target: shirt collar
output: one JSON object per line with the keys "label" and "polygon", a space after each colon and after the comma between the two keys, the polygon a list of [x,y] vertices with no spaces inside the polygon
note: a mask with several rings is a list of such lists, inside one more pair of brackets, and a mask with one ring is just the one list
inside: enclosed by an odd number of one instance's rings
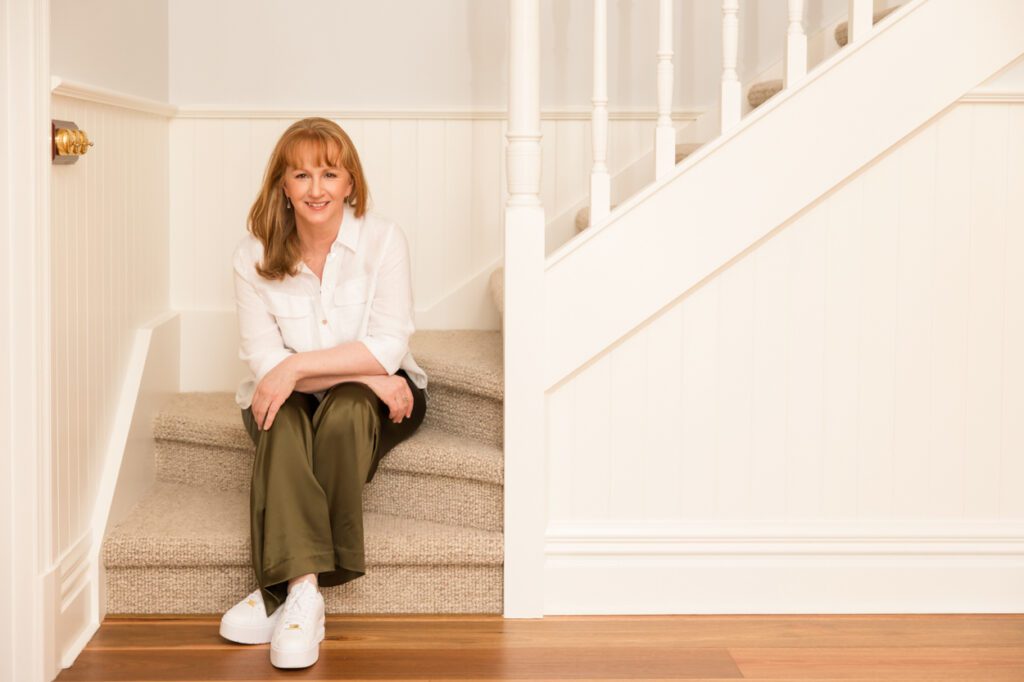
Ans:
{"label": "shirt collar", "polygon": [[332,247],[332,249],[340,244],[350,249],[351,251],[356,252],[359,241],[363,220],[361,217],[356,217],[354,208],[346,203],[344,207],[343,219],[338,234]]}

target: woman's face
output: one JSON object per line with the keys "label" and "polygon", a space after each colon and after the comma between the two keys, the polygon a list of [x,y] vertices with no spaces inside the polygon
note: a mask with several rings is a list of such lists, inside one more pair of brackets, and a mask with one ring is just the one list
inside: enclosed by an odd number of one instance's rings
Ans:
{"label": "woman's face", "polygon": [[307,148],[299,156],[298,167],[286,166],[283,182],[285,195],[290,199],[295,215],[297,224],[302,227],[314,228],[324,226],[336,226],[341,222],[345,199],[351,194],[353,188],[351,176],[345,169],[331,166],[317,166],[317,154]]}

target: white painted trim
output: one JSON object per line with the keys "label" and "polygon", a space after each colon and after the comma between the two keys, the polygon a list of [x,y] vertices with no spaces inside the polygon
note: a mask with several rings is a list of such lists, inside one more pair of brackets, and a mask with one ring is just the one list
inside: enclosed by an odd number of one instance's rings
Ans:
{"label": "white painted trim", "polygon": [[860,556],[960,555],[964,556],[997,555],[1024,558],[1024,522],[901,522],[861,523],[820,521],[797,523],[716,522],[698,523],[551,523],[546,533],[545,555],[550,556],[697,556],[706,555],[797,556],[801,555]]}
{"label": "white painted trim", "polygon": [[53,95],[77,99],[170,118],[177,114],[177,108],[165,103],[91,85],[65,80],[57,76],[51,76],[51,90]]}
{"label": "white painted trim", "polygon": [[[501,108],[399,109],[299,110],[237,109],[212,109],[186,106],[177,108],[177,118],[216,119],[222,118],[235,119],[295,119],[311,116],[320,116],[333,119],[448,120],[507,120],[507,111]],[[560,107],[541,110],[541,120],[571,120],[590,121],[592,110],[588,107]],[[609,113],[609,120],[657,120],[657,111],[647,109],[612,109]],[[679,122],[695,120],[706,112],[701,108],[673,109],[672,120]]]}
{"label": "white painted trim", "polygon": [[49,0],[0,0],[0,43],[6,45],[0,63],[0,142],[3,146],[0,194],[0,239],[4,254],[4,276],[0,352],[5,380],[0,404],[4,407],[0,422],[4,443],[0,451],[0,510],[5,528],[0,534],[0,574],[7,599],[0,621],[0,679],[32,682],[52,680],[58,672],[55,652],[55,585],[52,579],[53,541],[51,486],[50,354],[51,350],[50,293],[50,179]]}
{"label": "white painted trim", "polygon": [[64,553],[46,578],[54,587],[56,617],[55,630],[56,640],[55,645],[61,668],[67,668],[73,663],[78,653],[98,629],[100,623],[90,616],[95,602],[90,601],[93,597],[94,570],[91,564],[91,556],[94,543],[92,529],[87,529]]}
{"label": "white painted trim", "polygon": [[1024,103],[1024,92],[1004,91],[995,91],[973,90],[961,97],[958,101],[962,103],[994,103],[999,104],[1010,103],[1015,104]]}
{"label": "white painted trim", "polygon": [[544,615],[751,614],[1019,613],[1024,610],[1024,561],[1018,556],[930,555],[902,555],[858,557],[804,556],[570,557],[549,559],[545,569],[545,594]]}
{"label": "white painted trim", "polygon": [[950,522],[814,523],[699,522],[693,523],[606,524],[556,523],[549,525],[545,550],[545,615],[623,614],[990,613],[1010,613],[1024,611],[1024,524],[1017,522]]}

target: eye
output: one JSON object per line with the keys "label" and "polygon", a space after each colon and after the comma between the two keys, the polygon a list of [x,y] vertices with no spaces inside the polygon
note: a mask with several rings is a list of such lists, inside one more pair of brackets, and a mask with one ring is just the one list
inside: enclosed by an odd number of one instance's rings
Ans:
{"label": "eye", "polygon": [[298,178],[302,178],[306,176],[306,174],[302,172],[298,173],[293,177]]}
{"label": "eye", "polygon": [[332,177],[337,177],[337,175],[336,173],[332,171],[328,171],[326,174],[327,176]]}

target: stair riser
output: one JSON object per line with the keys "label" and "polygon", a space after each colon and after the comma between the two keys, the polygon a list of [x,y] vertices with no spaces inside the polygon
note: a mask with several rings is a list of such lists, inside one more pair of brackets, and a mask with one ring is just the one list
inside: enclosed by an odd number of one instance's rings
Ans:
{"label": "stair riser", "polygon": [[[502,530],[503,492],[501,486],[475,481],[392,470],[385,467],[386,455],[372,480],[364,489],[363,510],[496,531]],[[250,488],[253,455],[252,451],[213,448],[171,441],[156,441],[157,480],[193,485],[209,489],[246,491]]]}
{"label": "stair riser", "polygon": [[503,447],[503,402],[441,386],[430,385],[428,389],[430,393],[425,423],[448,432],[471,438],[499,447]]}
{"label": "stair riser", "polygon": [[[369,566],[366,575],[340,586],[322,588],[328,613],[342,614],[365,613],[501,613],[503,609],[503,566]],[[205,566],[201,567],[121,567],[106,569],[106,601],[108,614],[221,614],[256,587],[251,566]]]}

